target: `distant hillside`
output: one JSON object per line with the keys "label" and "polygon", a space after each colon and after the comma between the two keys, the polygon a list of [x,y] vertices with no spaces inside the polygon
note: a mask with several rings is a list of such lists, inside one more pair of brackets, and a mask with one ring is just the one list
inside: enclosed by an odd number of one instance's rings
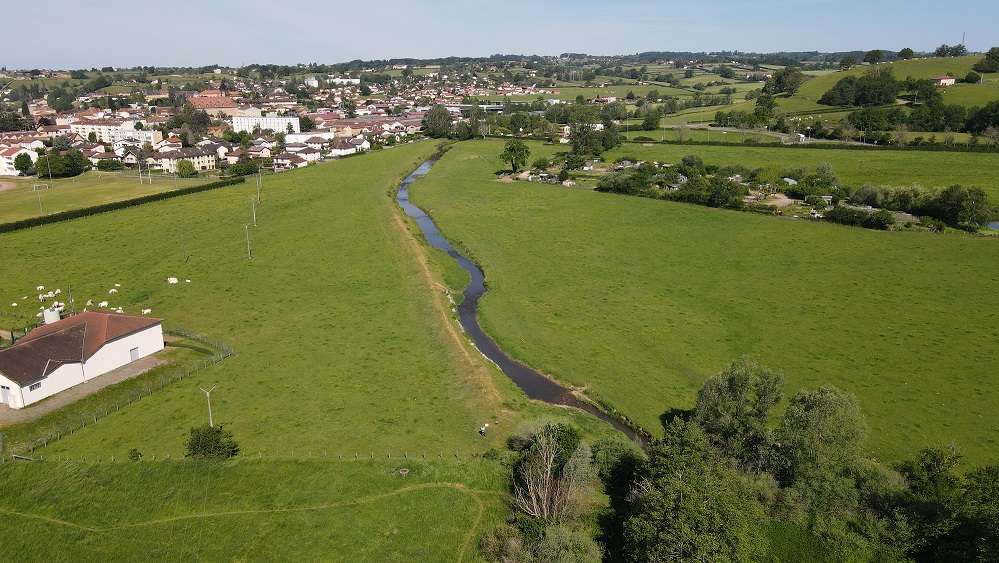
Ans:
{"label": "distant hillside", "polygon": [[[914,78],[932,78],[943,75],[952,74],[958,78],[963,78],[982,57],[981,54],[963,57],[914,59],[881,64],[892,68],[897,79],[903,80],[910,76]],[[870,69],[872,65],[860,65],[847,70],[829,73],[809,79],[794,96],[779,101],[780,108],[790,112],[807,111],[830,107],[818,104],[818,100],[841,79],[848,76],[861,76]],[[944,103],[968,106],[981,106],[990,101],[999,100],[999,74],[986,74],[984,84],[959,84],[947,88],[944,94]]]}

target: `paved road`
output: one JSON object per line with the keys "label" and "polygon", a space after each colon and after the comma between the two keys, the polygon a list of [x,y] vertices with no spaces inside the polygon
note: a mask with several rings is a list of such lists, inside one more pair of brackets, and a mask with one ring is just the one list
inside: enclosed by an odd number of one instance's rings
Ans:
{"label": "paved road", "polygon": [[31,421],[92,394],[101,389],[138,376],[157,366],[167,363],[166,359],[162,358],[160,353],[145,357],[129,364],[61,392],[40,402],[21,409],[11,409],[4,405],[0,405],[0,427]]}

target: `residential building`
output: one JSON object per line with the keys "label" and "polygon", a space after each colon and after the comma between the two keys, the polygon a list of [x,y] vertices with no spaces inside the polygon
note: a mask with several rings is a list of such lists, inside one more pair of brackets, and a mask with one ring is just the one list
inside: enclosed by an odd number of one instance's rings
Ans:
{"label": "residential building", "polygon": [[198,148],[182,148],[174,151],[161,153],[155,156],[159,165],[165,172],[176,173],[178,163],[182,160],[187,160],[191,162],[196,170],[204,171],[207,170],[213,170],[216,168],[217,156],[214,151],[208,151]]}
{"label": "residential building", "polygon": [[269,129],[276,132],[287,132],[289,124],[295,134],[301,132],[299,117],[284,117],[273,115],[266,116],[234,116],[232,119],[232,126],[234,131],[239,132],[243,131],[252,132],[257,129],[261,130],[265,130]]}
{"label": "residential building", "polygon": [[8,148],[0,149],[0,176],[17,176],[19,172],[14,165],[15,159],[21,154],[27,154],[33,163],[37,161],[39,155],[34,151],[18,146]]}

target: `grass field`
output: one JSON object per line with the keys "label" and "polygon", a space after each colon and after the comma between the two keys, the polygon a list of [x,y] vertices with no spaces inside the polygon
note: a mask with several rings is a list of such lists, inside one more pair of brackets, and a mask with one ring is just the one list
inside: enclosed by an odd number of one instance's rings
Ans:
{"label": "grass field", "polygon": [[687,109],[674,114],[665,115],[661,123],[668,124],[693,123],[705,123],[713,121],[717,112],[722,111],[728,112],[735,111],[747,111],[751,112],[755,106],[755,102],[735,99],[733,104],[717,106],[709,106]]}
{"label": "grass field", "polygon": [[[248,451],[290,455],[307,450],[401,452],[477,451],[485,446],[476,431],[479,425],[503,414],[491,381],[477,380],[447,338],[417,264],[404,244],[387,189],[434,148],[427,142],[266,178],[257,227],[250,229],[254,259],[247,261],[244,225],[250,221],[251,184],[150,204],[120,212],[0,236],[2,247],[19,249],[0,265],[5,312],[16,314],[8,305],[38,285],[73,289],[76,301],[107,299],[133,313],[146,306],[169,325],[177,325],[221,339],[236,349],[236,357],[143,400],[141,408],[125,409],[47,448],[48,454],[124,454],[132,447],[155,443],[163,453],[180,454],[188,427],[203,421],[205,405],[198,386],[219,384],[213,398],[216,419],[227,423]],[[167,285],[169,276],[192,280],[190,284]],[[121,294],[107,296],[112,283],[122,283]]]}
{"label": "grass field", "polygon": [[797,167],[813,168],[822,163],[829,163],[842,182],[852,186],[859,186],[867,183],[877,185],[920,185],[926,188],[947,186],[955,184],[980,187],[988,192],[995,201],[999,201],[999,179],[994,172],[999,164],[999,153],[986,153],[870,150],[729,146],[698,146],[664,145],[646,146],[636,143],[626,143],[604,155],[611,160],[627,154],[640,159],[677,162],[685,155],[692,154],[702,157],[706,163],[721,165],[742,165],[752,168],[765,168],[781,171]]}
{"label": "grass field", "polygon": [[[762,143],[780,142],[779,136],[761,132],[721,131],[709,129],[699,129],[689,128],[686,132],[686,139],[691,141],[741,144],[750,139]],[[631,140],[637,137],[647,137],[655,140],[678,141],[680,133],[677,129],[661,129],[655,131],[633,130],[626,131],[624,135]]]}
{"label": "grass field", "polygon": [[[139,182],[134,171],[118,172],[105,172],[91,171],[73,178],[55,179],[51,182],[46,178],[0,178],[0,188],[6,182],[9,188],[0,190],[0,223],[14,221],[41,215],[129,199],[155,193],[202,184],[216,179],[209,177],[182,179],[154,175],[152,184]],[[47,184],[47,189],[33,190],[34,184]]]}
{"label": "grass field", "polygon": [[[938,58],[916,59],[891,63],[884,63],[879,66],[889,66],[897,79],[902,80],[910,76],[917,78],[932,78],[950,73],[959,78],[963,78],[982,57],[978,55],[954,58]],[[848,70],[824,74],[810,79],[790,98],[778,99],[778,105],[785,111],[804,111],[827,107],[817,103],[824,93],[834,86],[840,79],[849,76],[861,76],[870,70],[870,65],[862,65]],[[996,75],[986,75],[986,83],[982,85],[959,84],[945,89],[944,98],[946,103],[966,105],[982,105],[988,101],[999,100],[999,81],[992,80]]]}
{"label": "grass field", "polygon": [[[484,267],[490,289],[482,304],[481,324],[515,356],[616,406],[651,430],[658,429],[660,414],[671,407],[690,407],[703,380],[743,354],[784,372],[789,392],[831,383],[857,394],[870,425],[869,449],[877,457],[892,460],[912,455],[919,447],[957,442],[972,463],[999,460],[999,423],[992,414],[999,403],[994,366],[999,364],[999,247],[995,240],[924,233],[888,233],[525,183],[502,184],[492,174],[503,168],[500,142],[473,142],[456,146],[414,190],[415,200],[434,215],[443,232],[465,246]],[[782,163],[793,166],[801,151],[785,150]],[[871,168],[881,168],[874,154],[860,155]],[[535,155],[559,149],[532,143]],[[849,155],[849,151],[822,151],[823,156]],[[710,152],[697,151],[709,162],[717,162]],[[694,147],[676,147],[678,156]],[[918,153],[915,158],[926,159],[934,153]],[[626,145],[621,152],[641,149]]]}
{"label": "grass field", "polygon": [[[234,348],[235,356],[151,394],[31,454],[46,461],[0,465],[0,533],[19,536],[4,542],[4,554],[18,560],[252,559],[353,560],[478,560],[477,537],[507,513],[503,492],[509,469],[478,457],[489,448],[502,448],[506,438],[548,421],[569,421],[592,437],[614,433],[609,426],[583,414],[530,402],[469,346],[451,321],[438,282],[459,289],[466,279],[448,256],[430,252],[411,234],[389,195],[397,182],[436,149],[427,141],[265,178],[257,226],[249,228],[253,257],[248,261],[244,226],[250,219],[251,183],[0,236],[0,245],[11,251],[0,264],[3,322],[35,312],[8,308],[37,285],[72,289],[78,305],[90,298],[109,299],[131,313],[148,306],[170,326],[180,326],[223,340]],[[180,461],[189,427],[206,422],[205,398],[198,387],[213,386],[214,420],[230,429],[242,448],[238,459],[217,465]],[[112,387],[32,423],[0,429],[16,452],[31,433],[44,432],[64,418],[81,417],[104,398],[147,383],[145,376]],[[123,461],[133,447],[144,453],[140,464]],[[484,439],[476,430],[488,421],[492,429]],[[192,282],[167,285],[170,275]],[[113,283],[121,283],[120,294],[107,295]]]}
{"label": "grass field", "polygon": [[[99,465],[74,463],[6,464],[0,467],[0,532],[5,535],[4,556],[7,560],[36,561],[233,560],[451,561],[478,560],[476,538],[503,515],[503,467],[480,460],[420,462],[415,460],[365,461],[296,461],[254,460],[228,464],[197,464],[189,462],[129,462]],[[405,478],[398,474],[400,466],[411,470]]]}

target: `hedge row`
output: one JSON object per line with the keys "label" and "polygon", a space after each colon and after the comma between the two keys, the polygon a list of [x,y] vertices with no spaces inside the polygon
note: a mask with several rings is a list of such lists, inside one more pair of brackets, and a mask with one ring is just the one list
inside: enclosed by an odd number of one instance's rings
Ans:
{"label": "hedge row", "polygon": [[7,223],[0,224],[0,233],[5,233],[58,222],[70,220],[118,210],[163,200],[220,188],[245,182],[245,177],[238,177],[212,182],[206,184],[153,194],[106,204],[70,210]]}

